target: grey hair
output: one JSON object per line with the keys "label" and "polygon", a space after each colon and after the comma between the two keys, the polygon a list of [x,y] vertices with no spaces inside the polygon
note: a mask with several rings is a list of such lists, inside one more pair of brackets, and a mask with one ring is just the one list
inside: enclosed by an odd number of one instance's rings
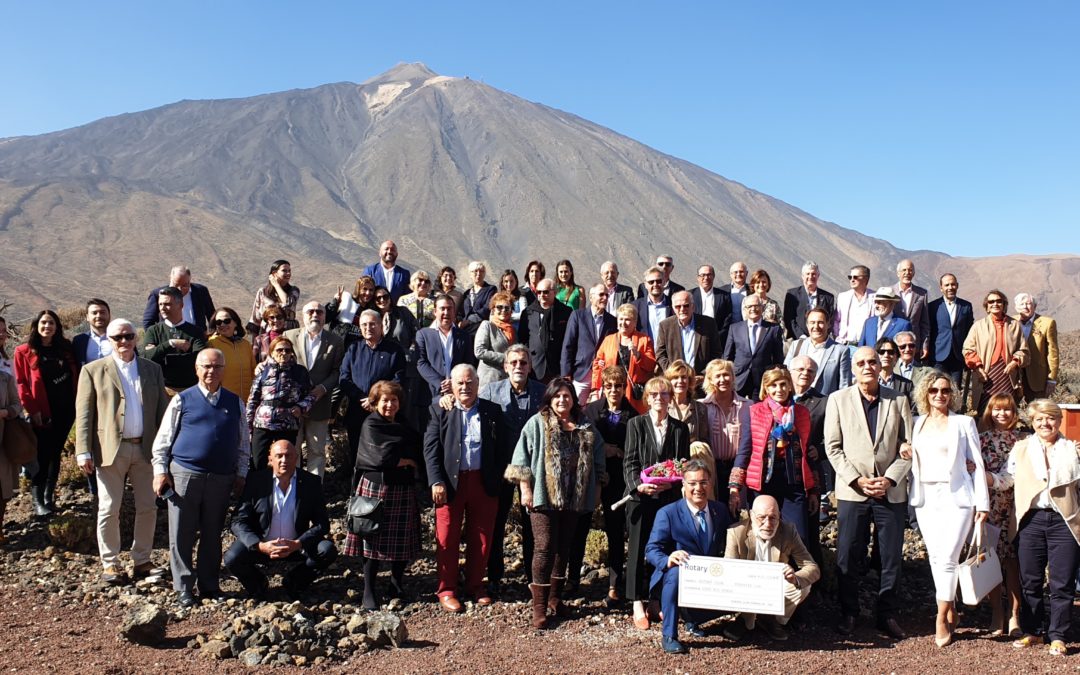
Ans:
{"label": "grey hair", "polygon": [[801,269],[802,273],[806,273],[808,270],[819,271],[819,267],[817,263],[813,261],[807,261],[803,264]]}
{"label": "grey hair", "polygon": [[381,315],[376,310],[370,309],[364,309],[360,314],[361,319],[369,315],[375,319],[381,324]]}
{"label": "grey hair", "polygon": [[531,356],[528,349],[522,343],[517,343],[510,346],[507,350],[504,356],[504,363],[509,362],[511,355],[517,353],[524,355],[531,365]]}
{"label": "grey hair", "polygon": [[130,327],[133,332],[135,331],[135,326],[128,320],[124,318],[115,318],[106,326],[106,334],[107,336],[113,333],[115,329],[118,329],[124,326]]}

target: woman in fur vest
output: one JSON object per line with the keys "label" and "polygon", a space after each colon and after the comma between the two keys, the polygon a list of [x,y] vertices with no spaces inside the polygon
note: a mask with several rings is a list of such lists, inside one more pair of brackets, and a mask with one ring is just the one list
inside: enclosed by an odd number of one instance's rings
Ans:
{"label": "woman in fur vest", "polygon": [[549,384],[542,399],[539,412],[526,422],[506,474],[507,480],[520,484],[522,506],[529,512],[535,546],[532,567],[532,622],[535,629],[547,628],[547,611],[556,616],[564,616],[565,609],[560,603],[560,593],[566,578],[568,557],[576,522],[583,513],[590,512],[596,507],[601,479],[606,479],[603,441],[579,408],[572,381],[558,377]]}

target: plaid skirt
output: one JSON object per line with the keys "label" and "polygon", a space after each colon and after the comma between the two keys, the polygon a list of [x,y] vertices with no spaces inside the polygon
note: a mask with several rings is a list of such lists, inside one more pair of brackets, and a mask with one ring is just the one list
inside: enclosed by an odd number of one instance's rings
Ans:
{"label": "plaid skirt", "polygon": [[420,515],[415,491],[413,485],[386,485],[379,481],[370,480],[366,476],[361,478],[357,491],[358,496],[382,499],[384,519],[378,533],[369,538],[363,538],[351,533],[347,534],[344,555],[361,556],[382,561],[412,561],[420,556]]}

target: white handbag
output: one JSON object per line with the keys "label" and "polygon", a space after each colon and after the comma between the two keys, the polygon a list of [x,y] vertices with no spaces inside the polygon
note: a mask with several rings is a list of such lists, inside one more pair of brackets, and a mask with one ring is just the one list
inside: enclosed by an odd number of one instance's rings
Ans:
{"label": "white handbag", "polygon": [[983,540],[983,526],[974,527],[968,551],[968,557],[958,565],[958,577],[962,600],[966,605],[975,606],[995,588],[1002,583],[1002,576],[1000,564],[994,547],[985,547]]}

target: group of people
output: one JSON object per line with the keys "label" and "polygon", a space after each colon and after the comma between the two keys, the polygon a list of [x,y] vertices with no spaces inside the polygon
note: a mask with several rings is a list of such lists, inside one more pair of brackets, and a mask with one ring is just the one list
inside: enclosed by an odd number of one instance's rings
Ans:
{"label": "group of people", "polygon": [[[561,600],[576,589],[594,510],[601,507],[608,550],[609,605],[633,602],[632,624],[644,631],[662,614],[663,649],[682,654],[679,630],[701,636],[708,613],[678,606],[678,569],[696,555],[785,563],[785,611],[777,616],[742,615],[723,630],[733,640],[758,627],[777,640],[821,575],[820,528],[835,508],[841,635],[851,635],[860,612],[859,585],[871,540],[880,569],[876,625],[894,638],[905,637],[896,619],[904,531],[913,514],[926,545],[937,592],[936,644],[953,640],[958,561],[972,528],[994,530],[1005,582],[991,594],[993,633],[1015,637],[1018,648],[1049,641],[1051,652],[1062,655],[1080,549],[1077,451],[1060,433],[1061,409],[1051,402],[1058,369],[1056,325],[1026,292],[1015,297],[1015,318],[1002,291],[987,292],[979,321],[951,273],[940,277],[941,298],[929,301],[908,259],[897,265],[897,283],[871,290],[869,268],[851,267],[849,289],[835,296],[818,286],[819,266],[806,262],[800,285],[773,299],[769,272],[731,264],[730,283],[717,287],[714,267],[702,264],[691,290],[673,281],[674,260],[662,254],[635,289],[620,283],[617,264],[605,261],[591,287],[578,286],[570,260],[559,260],[552,280],[540,260],[529,261],[522,277],[508,269],[491,285],[483,262],[469,263],[467,287],[457,289],[455,269],[444,266],[435,278],[400,267],[395,242],[387,241],[350,290],[340,285],[331,300],[302,302],[288,260],[275,261],[245,323],[232,307],[215,307],[209,291],[182,266],[148,295],[140,350],[135,326],[97,298],[87,302],[87,331],[67,341],[55,311],[39,312],[10,362],[5,356],[6,325],[0,324],[0,420],[27,416],[37,434],[38,459],[28,467],[34,511],[43,518],[56,511],[55,488],[61,449],[74,424],[78,463],[98,492],[98,545],[106,584],[149,575],[157,497],[168,503],[171,572],[180,605],[220,596],[221,533],[234,499],[233,542],[223,562],[254,598],[268,594],[265,565],[287,560],[286,591],[299,596],[335,558],[322,484],[332,424],[347,430],[351,493],[383,504],[376,534],[348,534],[343,554],[363,559],[365,609],[383,602],[376,580],[382,562],[390,563],[390,596],[402,597],[407,564],[421,555],[420,512],[429,503],[434,507],[438,602],[448,612],[462,612],[465,598],[484,606],[498,597],[506,571],[504,545],[509,512],[520,503],[524,563],[534,628],[547,628],[568,613]],[[127,481],[135,494],[136,516],[130,575],[120,563],[119,507]],[[681,486],[645,480],[643,472],[667,459],[685,462]],[[13,496],[15,468],[0,455],[0,507]],[[1018,434],[1019,402],[1027,400],[1034,436]],[[1042,600],[1049,565],[1050,621]],[[969,402],[978,419],[956,412]]]}

